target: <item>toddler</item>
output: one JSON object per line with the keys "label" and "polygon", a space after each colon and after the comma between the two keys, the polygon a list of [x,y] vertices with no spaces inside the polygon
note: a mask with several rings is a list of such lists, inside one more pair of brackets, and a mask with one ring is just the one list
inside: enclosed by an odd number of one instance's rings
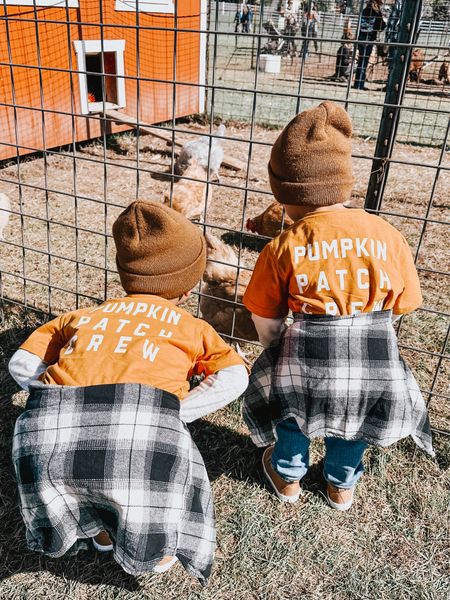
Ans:
{"label": "toddler", "polygon": [[342,39],[340,48],[338,50],[336,56],[336,61],[335,72],[332,78],[338,81],[343,82],[347,82],[351,71],[352,53],[352,49],[348,41],[348,36],[344,36]]}
{"label": "toddler", "polygon": [[[178,558],[187,570],[205,582],[210,573],[215,534],[211,493],[204,463],[184,424],[227,405],[244,391],[249,380],[242,360],[207,323],[179,307],[202,276],[206,263],[206,243],[198,228],[174,210],[158,203],[134,202],[114,222],[113,233],[117,251],[117,267],[126,296],[107,300],[98,306],[66,313],[38,328],[13,356],[8,367],[12,376],[30,395],[26,408],[16,423],[13,453],[29,547],[54,557],[79,549],[82,538],[93,538],[97,550],[114,550],[114,557],[129,574],[167,570]],[[194,375],[204,375],[203,383],[189,392],[189,379]]]}
{"label": "toddler", "polygon": [[[265,247],[258,259],[243,301],[250,311],[261,341],[266,348],[254,365],[244,403],[244,415],[255,443],[261,447],[276,442],[263,453],[263,470],[276,494],[282,501],[296,502],[301,494],[300,482],[308,468],[310,439],[317,436],[325,437],[324,474],[329,505],[338,510],[348,510],[352,503],[355,485],[363,473],[363,454],[368,444],[386,446],[411,434],[420,447],[433,455],[428,418],[424,402],[413,376],[400,357],[391,318],[413,311],[422,301],[418,277],[407,241],[397,230],[381,218],[358,208],[345,208],[344,203],[349,200],[354,180],[351,161],[351,122],[346,112],[332,102],[325,102],[298,115],[285,128],[274,143],[268,168],[271,187],[275,197],[295,223]],[[285,330],[284,322],[289,310],[293,313],[294,323]]]}

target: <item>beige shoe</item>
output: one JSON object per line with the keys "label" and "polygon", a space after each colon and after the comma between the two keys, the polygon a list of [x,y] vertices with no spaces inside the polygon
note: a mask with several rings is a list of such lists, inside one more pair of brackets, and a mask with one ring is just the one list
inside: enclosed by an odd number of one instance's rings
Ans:
{"label": "beige shoe", "polygon": [[107,552],[113,550],[113,545],[111,539],[106,531],[102,531],[92,539],[94,547],[97,551],[102,552]]}
{"label": "beige shoe", "polygon": [[354,494],[355,487],[350,488],[348,489],[338,488],[328,483],[327,484],[327,499],[330,506],[335,509],[339,511],[344,511],[348,510],[352,506]]}
{"label": "beige shoe", "polygon": [[162,573],[168,571],[177,561],[178,560],[176,556],[166,556],[153,568],[154,572],[158,573]]}
{"label": "beige shoe", "polygon": [[[93,544],[96,549],[101,552],[107,552],[113,550],[113,544],[111,539],[106,531],[102,531],[93,538],[92,537]],[[154,572],[161,573],[168,571],[178,560],[176,556],[165,556],[154,568]]]}
{"label": "beige shoe", "polygon": [[262,464],[264,473],[276,495],[282,502],[291,503],[297,502],[302,492],[299,481],[292,482],[288,482],[281,478],[272,466],[271,461],[273,450],[273,446],[266,448],[262,457]]}

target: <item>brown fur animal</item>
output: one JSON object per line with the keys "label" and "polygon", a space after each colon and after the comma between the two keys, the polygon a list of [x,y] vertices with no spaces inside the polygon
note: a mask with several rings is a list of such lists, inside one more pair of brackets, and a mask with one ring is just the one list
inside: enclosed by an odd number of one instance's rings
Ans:
{"label": "brown fur animal", "polygon": [[449,74],[450,74],[449,63],[445,60],[444,60],[441,65],[439,71],[438,78],[440,82],[441,80],[444,84],[448,84],[450,83]]}
{"label": "brown fur animal", "polygon": [[193,179],[181,179],[173,185],[172,204],[170,204],[170,194],[168,191],[164,197],[164,203],[170,206],[175,210],[189,219],[202,216],[204,214],[206,198],[206,180],[207,178],[205,169],[196,161],[193,159],[183,174],[183,177],[188,177]]}
{"label": "brown fur animal", "polygon": [[[247,230],[262,235],[273,238],[280,234],[282,229],[281,228],[283,216],[283,206],[277,202],[274,202],[262,213],[252,219],[248,219],[246,226]],[[293,224],[293,222],[285,213],[284,218],[284,225],[283,229],[285,229]]]}
{"label": "brown fur animal", "polygon": [[409,68],[409,79],[411,82],[415,82],[419,83],[420,81],[423,65],[424,67],[424,53],[423,49],[417,48],[412,50],[411,62]]}
{"label": "brown fur animal", "polygon": [[[250,313],[242,304],[242,299],[251,276],[250,271],[240,270],[238,275],[238,259],[233,249],[211,234],[205,234],[207,245],[207,255],[208,261],[203,278],[202,293],[200,300],[200,309],[204,320],[214,327],[218,333],[228,335],[251,341],[257,341],[258,337]],[[234,318],[234,329],[233,326],[233,314]],[[237,288],[237,297],[235,297]]]}

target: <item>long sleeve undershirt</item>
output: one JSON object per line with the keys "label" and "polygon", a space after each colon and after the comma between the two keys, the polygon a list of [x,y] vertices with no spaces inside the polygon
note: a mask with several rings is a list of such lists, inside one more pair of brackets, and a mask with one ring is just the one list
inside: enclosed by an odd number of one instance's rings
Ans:
{"label": "long sleeve undershirt", "polygon": [[19,349],[12,356],[8,365],[9,373],[22,389],[29,391],[30,384],[37,383],[40,375],[46,371],[48,365],[36,355],[25,350]]}
{"label": "long sleeve undershirt", "polygon": [[235,365],[223,369],[207,377],[184,398],[181,402],[180,416],[183,421],[188,423],[222,408],[244,393],[248,385],[248,376],[247,369],[242,365]]}
{"label": "long sleeve undershirt", "polygon": [[[185,422],[191,422],[224,407],[240,396],[245,390],[248,384],[248,376],[246,368],[242,365],[235,365],[223,369],[214,374],[207,377],[181,401],[180,418]],[[29,391],[30,384],[36,384],[40,375],[45,371],[48,365],[37,356],[25,350],[18,349],[12,357],[8,366],[10,374],[22,389]]]}

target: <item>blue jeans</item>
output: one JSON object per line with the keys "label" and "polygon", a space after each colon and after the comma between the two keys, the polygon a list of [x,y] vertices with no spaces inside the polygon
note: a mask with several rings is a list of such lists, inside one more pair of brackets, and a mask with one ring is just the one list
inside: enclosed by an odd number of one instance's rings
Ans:
{"label": "blue jeans", "polygon": [[[306,473],[309,465],[309,450],[310,440],[300,430],[295,419],[291,418],[283,421],[277,426],[277,439],[272,456],[272,465],[275,470],[284,480],[289,482],[301,480]],[[367,446],[366,442],[359,440],[347,440],[331,437],[325,439],[326,451],[323,472],[326,481],[336,487],[346,489],[352,488],[364,472],[362,461],[363,454]]]}
{"label": "blue jeans", "polygon": [[[359,44],[358,47],[358,61],[356,70],[355,75],[354,87],[358,89],[362,89],[365,85],[366,75],[367,66],[368,66],[373,47],[373,44],[369,44],[365,45]],[[367,40],[370,38],[362,37],[363,40]]]}

